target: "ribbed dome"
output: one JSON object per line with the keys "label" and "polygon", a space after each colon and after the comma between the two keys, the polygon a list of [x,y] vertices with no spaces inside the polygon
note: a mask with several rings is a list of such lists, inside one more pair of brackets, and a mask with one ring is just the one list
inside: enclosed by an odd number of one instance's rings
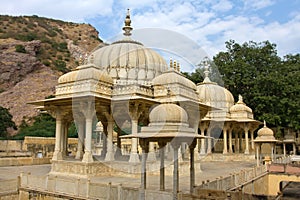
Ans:
{"label": "ribbed dome", "polygon": [[181,74],[173,69],[170,70],[156,77],[152,80],[154,86],[157,85],[166,85],[175,83],[180,84],[187,87],[192,89],[197,90],[197,88],[195,84],[190,80],[186,78]]}
{"label": "ribbed dome", "polygon": [[88,57],[88,62],[95,64],[98,68],[107,72],[113,79],[130,80],[140,80],[149,81],[163,72],[167,70],[167,65],[165,61],[158,53],[153,50],[149,48],[144,47],[141,43],[133,41],[129,37],[122,40],[96,50]]}
{"label": "ribbed dome", "polygon": [[100,69],[107,72],[114,80],[126,80],[147,81],[151,81],[155,77],[159,75],[163,72],[167,70],[167,65],[165,61],[158,53],[153,50],[149,48],[144,47],[142,43],[132,40],[130,37],[132,29],[131,24],[129,9],[124,22],[125,26],[123,27],[124,33],[124,37],[122,40],[115,42],[110,45],[100,48],[96,49],[88,58],[88,62],[96,65]]}
{"label": "ribbed dome", "polygon": [[237,103],[230,108],[230,112],[232,113],[233,112],[247,112],[252,113],[252,109],[249,107],[244,103],[241,95],[239,95],[239,99]]}
{"label": "ribbed dome", "polygon": [[58,79],[58,83],[61,84],[70,83],[83,80],[94,80],[103,82],[110,83],[112,84],[113,82],[112,78],[106,73],[100,70],[93,65],[91,64],[87,64],[89,65],[83,65],[78,67],[73,71],[70,72],[63,75]]}
{"label": "ribbed dome", "polygon": [[216,108],[224,109],[227,111],[229,111],[230,107],[234,105],[234,99],[232,94],[225,88],[220,86],[215,83],[211,82],[204,82],[197,85],[197,91],[199,94],[199,100],[211,106],[218,107]]}
{"label": "ribbed dome", "polygon": [[274,136],[274,132],[272,131],[273,130],[267,127],[265,121],[264,123],[264,127],[258,130],[258,133],[257,131],[258,136]]}
{"label": "ribbed dome", "polygon": [[274,136],[274,134],[272,130],[266,126],[266,122],[264,120],[264,127],[260,129],[259,129],[257,133],[259,135],[255,138],[254,142],[262,143],[266,143],[270,142],[272,143],[277,142],[277,141]]}
{"label": "ribbed dome", "polygon": [[150,112],[149,119],[150,123],[167,123],[165,124],[172,123],[188,123],[188,117],[186,111],[181,107],[175,104],[169,103],[165,103],[157,106]]}

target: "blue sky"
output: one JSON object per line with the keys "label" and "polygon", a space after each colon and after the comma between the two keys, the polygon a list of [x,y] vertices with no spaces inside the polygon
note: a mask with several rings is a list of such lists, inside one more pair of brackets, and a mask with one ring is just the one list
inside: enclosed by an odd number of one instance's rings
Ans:
{"label": "blue sky", "polygon": [[[180,0],[125,0],[121,1],[115,0],[8,0],[0,0],[1,4],[0,10],[0,14],[19,15],[36,15],[69,21],[89,23],[96,27],[99,32],[99,36],[105,41],[109,41],[118,34],[120,34],[127,8],[131,9],[132,26],[136,30],[142,29],[144,32],[150,28],[164,29],[175,32],[188,38],[194,43],[198,45],[211,57],[217,53],[225,50],[225,41],[232,39],[240,43],[246,42],[251,40],[258,42],[268,40],[273,43],[277,44],[277,49],[280,56],[291,54],[300,53],[300,0],[247,0],[241,1],[219,0],[207,0],[203,1],[199,0],[184,1]],[[180,41],[173,38],[175,43],[179,45]],[[170,39],[166,34],[164,38]],[[138,37],[142,40],[146,38]]]}

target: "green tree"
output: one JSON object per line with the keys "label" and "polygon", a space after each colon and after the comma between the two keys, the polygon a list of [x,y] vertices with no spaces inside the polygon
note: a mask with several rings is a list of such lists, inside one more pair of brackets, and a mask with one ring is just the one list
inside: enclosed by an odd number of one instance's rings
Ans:
{"label": "green tree", "polygon": [[277,55],[276,45],[272,44],[268,41],[258,43],[250,41],[241,45],[232,40],[225,43],[226,44],[227,51],[218,53],[213,59],[220,72],[222,78],[224,82],[225,87],[230,90],[236,99],[239,94],[243,95],[245,103],[252,108],[257,119],[262,120],[266,120],[271,126],[280,128],[283,127],[289,127],[295,130],[299,130],[300,113],[299,92],[299,81],[300,77],[299,73],[300,65],[300,55],[289,55],[282,59]]}
{"label": "green tree", "polygon": [[55,136],[55,119],[50,115],[45,113],[41,113],[33,118],[34,122],[32,125],[27,125],[29,124],[22,123],[22,127],[21,125],[18,135],[14,136],[13,140],[14,139],[24,139],[25,136],[29,136],[46,137],[51,137]]}
{"label": "green tree", "polygon": [[12,121],[12,116],[7,108],[1,107],[0,105],[0,137],[7,137],[8,132],[7,131],[8,128],[12,128],[16,130],[17,130],[17,128],[13,120]]}

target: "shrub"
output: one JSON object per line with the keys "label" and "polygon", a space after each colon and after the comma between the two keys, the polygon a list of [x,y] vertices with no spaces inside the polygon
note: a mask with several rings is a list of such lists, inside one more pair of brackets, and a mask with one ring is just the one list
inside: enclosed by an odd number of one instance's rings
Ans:
{"label": "shrub", "polygon": [[24,46],[22,45],[16,45],[15,47],[15,51],[19,53],[26,53],[26,50]]}

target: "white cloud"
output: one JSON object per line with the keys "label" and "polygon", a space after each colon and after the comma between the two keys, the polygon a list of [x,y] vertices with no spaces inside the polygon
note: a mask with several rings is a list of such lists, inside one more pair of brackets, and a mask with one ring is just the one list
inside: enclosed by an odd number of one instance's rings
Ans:
{"label": "white cloud", "polygon": [[1,1],[0,14],[17,15],[31,15],[35,14],[41,16],[77,22],[82,22],[86,19],[91,17],[95,17],[97,15],[109,15],[112,11],[113,0],[11,0],[7,1]]}
{"label": "white cloud", "polygon": [[[282,55],[289,53],[299,53],[300,34],[300,14],[296,8],[298,4],[293,1],[295,9],[291,8],[289,11],[283,10],[287,14],[281,17],[283,22],[279,22],[274,19],[271,23],[264,19],[269,13],[276,14],[271,8],[276,7],[281,7],[279,3],[273,0],[246,0],[242,2],[238,2],[226,0],[210,0],[206,1],[192,0],[188,1],[184,0],[140,0],[142,1],[130,0],[117,1],[111,0],[11,0],[1,2],[0,13],[14,15],[36,15],[77,22],[92,22],[87,19],[93,19],[93,25],[97,27],[100,34],[104,33],[108,38],[112,37],[121,32],[127,7],[131,9],[132,17],[132,25],[134,29],[149,28],[159,28],[171,30],[183,35],[192,40],[204,49],[211,57],[225,48],[225,41],[233,39],[240,43],[246,42],[252,40],[257,42],[268,40],[278,45],[278,52]],[[173,41],[178,47],[188,52],[187,48],[178,39]],[[269,8],[264,15],[256,11],[264,8]],[[167,40],[169,35],[163,35]],[[198,57],[193,52],[193,56]]]}
{"label": "white cloud", "polygon": [[257,10],[273,5],[275,3],[274,0],[246,0],[242,1],[244,2],[245,9],[252,9]]}
{"label": "white cloud", "polygon": [[231,10],[233,6],[232,3],[227,0],[220,0],[220,1],[212,6],[212,9],[218,12],[218,11],[221,12],[225,12]]}

